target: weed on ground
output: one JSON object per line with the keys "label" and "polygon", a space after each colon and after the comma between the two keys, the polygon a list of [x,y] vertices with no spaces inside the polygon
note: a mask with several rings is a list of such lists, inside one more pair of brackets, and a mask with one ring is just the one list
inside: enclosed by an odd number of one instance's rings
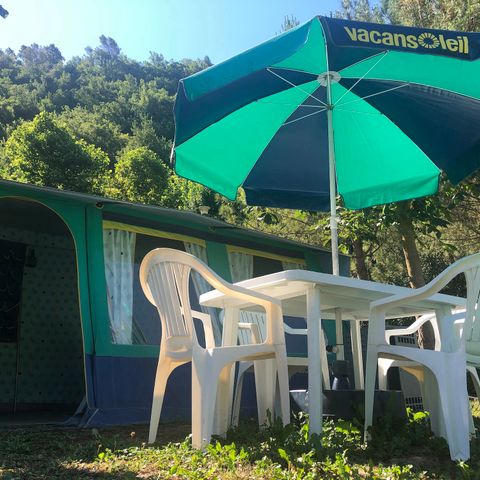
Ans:
{"label": "weed on ground", "polygon": [[0,478],[7,480],[111,479],[187,479],[191,480],[212,479],[312,479],[480,479],[480,440],[472,439],[472,458],[468,463],[451,462],[446,442],[431,435],[428,425],[428,414],[410,412],[407,420],[384,417],[371,431],[372,440],[364,446],[359,422],[325,420],[322,437],[309,437],[306,416],[300,414],[291,425],[284,427],[277,423],[259,429],[253,420],[243,422],[238,428],[229,431],[225,439],[214,439],[204,452],[193,449],[188,435],[190,426],[185,424],[161,424],[156,444],[146,445],[147,427],[141,426],[98,429],[26,429],[2,430],[0,437]]}

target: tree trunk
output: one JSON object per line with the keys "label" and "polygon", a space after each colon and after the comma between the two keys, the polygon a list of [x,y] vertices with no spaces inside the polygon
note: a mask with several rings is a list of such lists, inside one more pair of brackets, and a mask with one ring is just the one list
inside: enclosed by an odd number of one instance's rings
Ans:
{"label": "tree trunk", "polygon": [[[402,247],[410,285],[413,288],[418,288],[425,285],[425,280],[421,265],[420,258],[416,244],[416,240],[414,228],[409,214],[411,207],[411,202],[402,202],[399,206],[399,232],[401,237]],[[433,349],[435,342],[434,333],[431,323],[427,322],[419,330],[418,342],[421,347],[425,349]]]}
{"label": "tree trunk", "polygon": [[415,233],[409,212],[411,206],[410,202],[402,202],[399,206],[399,231],[401,238],[404,257],[410,286],[413,288],[419,288],[425,285],[425,281],[417,248],[416,243]]}
{"label": "tree trunk", "polygon": [[369,280],[369,276],[368,271],[366,264],[366,256],[363,247],[363,243],[362,239],[353,239],[353,249],[355,265],[357,275],[358,279]]}

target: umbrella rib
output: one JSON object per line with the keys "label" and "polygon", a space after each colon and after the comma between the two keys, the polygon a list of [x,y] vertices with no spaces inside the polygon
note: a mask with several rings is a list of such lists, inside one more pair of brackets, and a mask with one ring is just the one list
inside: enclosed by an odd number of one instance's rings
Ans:
{"label": "umbrella rib", "polygon": [[337,105],[335,106],[337,107],[344,106],[353,103],[369,98],[389,92],[410,85],[410,82],[404,84],[393,87],[386,90],[385,90],[371,94],[364,97],[357,98],[357,99],[342,103],[343,104]]}
{"label": "umbrella rib", "polygon": [[336,111],[337,110],[354,113],[362,114],[367,115],[371,115],[375,116],[378,115],[383,116],[384,114],[379,111],[380,112],[364,112],[356,110],[346,109],[347,108],[342,108],[342,106],[338,106],[340,107],[336,107]]}
{"label": "umbrella rib", "polygon": [[375,57],[376,56],[382,55],[387,52],[388,52],[388,50],[384,50],[384,51],[379,52],[371,55],[371,56],[366,57],[351,64],[349,64],[342,68],[338,70],[338,73],[342,73],[343,71],[348,69],[354,66],[358,65],[367,61]]}
{"label": "umbrella rib", "polygon": [[290,121],[286,122],[283,123],[282,126],[285,126],[296,122],[304,119],[313,115],[323,112],[327,110],[328,109],[324,108],[311,113],[310,113],[301,117],[299,117]]}
{"label": "umbrella rib", "polygon": [[389,52],[387,49],[380,57],[367,71],[364,75],[357,80],[347,91],[345,91],[337,101],[336,104],[338,104],[345,96],[346,95],[353,90],[353,88],[371,72],[385,57]]}
{"label": "umbrella rib", "polygon": [[277,77],[291,86],[299,90],[303,93],[307,94],[310,97],[316,100],[320,103],[326,107],[326,103],[321,100],[307,91],[296,85],[283,77],[269,68],[266,69],[266,70]]}
{"label": "umbrella rib", "polygon": [[325,109],[322,105],[298,104],[285,103],[275,102],[271,102],[260,100],[256,100],[256,103],[264,104],[268,104],[284,106],[290,106],[300,108],[306,108]]}

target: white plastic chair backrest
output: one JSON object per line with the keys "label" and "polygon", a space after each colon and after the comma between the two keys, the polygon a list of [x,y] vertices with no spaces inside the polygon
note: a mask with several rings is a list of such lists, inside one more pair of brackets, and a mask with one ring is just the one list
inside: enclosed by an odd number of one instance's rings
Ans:
{"label": "white plastic chair backrest", "polygon": [[156,306],[159,313],[162,325],[162,340],[167,339],[171,340],[177,337],[176,348],[180,348],[190,350],[192,346],[192,341],[198,343],[192,318],[189,295],[189,284],[190,274],[193,269],[205,278],[205,271],[216,276],[211,269],[195,257],[185,252],[166,248],[160,248],[151,251],[144,258],[140,267],[140,280],[143,291],[149,301]]}
{"label": "white plastic chair backrest", "polygon": [[467,288],[467,299],[466,314],[464,328],[464,337],[467,342],[480,342],[480,307],[479,303],[480,291],[480,259],[476,266],[469,269],[465,273]]}
{"label": "white plastic chair backrest", "polygon": [[190,271],[191,267],[172,262],[165,261],[152,264],[146,273],[145,283],[141,284],[147,297],[157,308],[160,318],[162,326],[162,340],[177,340],[175,347],[176,349],[191,350],[194,330],[189,301],[189,295],[188,291]]}
{"label": "white plastic chair backrest", "polygon": [[461,259],[454,263],[424,287],[420,290],[428,290],[432,285],[437,292],[449,283],[453,278],[462,273],[465,275],[467,292],[466,301],[465,321],[463,327],[460,340],[469,342],[474,341],[480,341],[479,300],[480,290],[480,252]]}
{"label": "white plastic chair backrest", "polygon": [[[441,273],[425,286],[409,292],[396,295],[375,301],[371,305],[371,311],[373,315],[380,314],[384,316],[387,310],[392,310],[403,305],[407,299],[410,301],[426,299],[439,292],[454,278],[464,272],[466,279],[467,291],[465,321],[464,326],[461,332],[461,337],[457,339],[462,343],[467,342],[478,342],[480,339],[479,301],[480,287],[480,252],[461,259],[457,261]],[[369,341],[383,343],[384,327],[380,322],[376,322],[369,330]],[[442,340],[442,349],[444,348],[443,339]],[[445,346],[448,350],[449,346]]]}
{"label": "white plastic chair backrest", "polygon": [[[264,312],[246,311],[241,311],[240,316],[241,322],[254,324],[258,326],[258,330],[261,342],[265,342],[266,332],[266,315]],[[246,345],[251,343],[250,333],[244,329],[239,329],[238,334],[239,345]]]}

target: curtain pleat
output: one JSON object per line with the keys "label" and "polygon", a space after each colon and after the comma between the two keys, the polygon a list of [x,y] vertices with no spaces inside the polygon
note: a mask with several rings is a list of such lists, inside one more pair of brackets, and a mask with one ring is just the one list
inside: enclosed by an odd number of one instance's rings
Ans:
{"label": "curtain pleat", "polygon": [[112,334],[112,341],[117,344],[132,344],[133,295],[133,286],[134,264],[136,234],[132,232],[112,229],[105,229],[103,232],[106,282],[111,334]]}
{"label": "curtain pleat", "polygon": [[[202,311],[209,314],[212,320],[212,325],[215,342],[218,346],[221,342],[222,330],[222,320],[217,309],[209,307],[205,307],[201,306]],[[184,244],[186,251],[205,263],[208,264],[207,252],[205,247],[196,243],[184,242]],[[196,272],[192,271],[192,279],[196,295],[198,296],[212,289],[208,282],[200,275]]]}

